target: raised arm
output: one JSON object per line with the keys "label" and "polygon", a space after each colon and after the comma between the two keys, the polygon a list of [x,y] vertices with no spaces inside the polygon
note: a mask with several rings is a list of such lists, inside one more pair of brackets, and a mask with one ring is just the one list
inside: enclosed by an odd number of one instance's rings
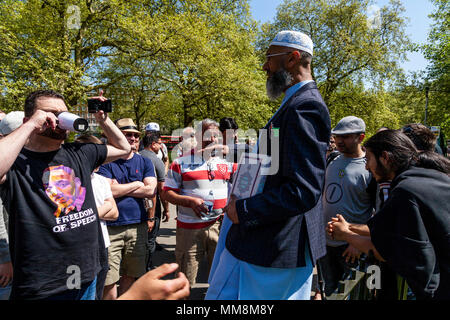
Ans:
{"label": "raised arm", "polygon": [[107,151],[107,155],[106,159],[104,163],[112,162],[120,158],[127,158],[131,151],[131,147],[123,133],[121,132],[108,116],[107,114],[102,111],[100,111],[95,114],[96,121],[101,127],[108,141]]}

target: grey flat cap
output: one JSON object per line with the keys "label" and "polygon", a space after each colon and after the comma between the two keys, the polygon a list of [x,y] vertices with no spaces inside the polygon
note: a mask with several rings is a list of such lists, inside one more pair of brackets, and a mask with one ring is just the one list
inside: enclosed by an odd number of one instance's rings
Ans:
{"label": "grey flat cap", "polygon": [[366,126],[363,120],[357,117],[353,116],[347,116],[340,120],[336,126],[332,129],[331,133],[334,135],[340,135],[356,133],[361,133],[365,132],[366,128]]}

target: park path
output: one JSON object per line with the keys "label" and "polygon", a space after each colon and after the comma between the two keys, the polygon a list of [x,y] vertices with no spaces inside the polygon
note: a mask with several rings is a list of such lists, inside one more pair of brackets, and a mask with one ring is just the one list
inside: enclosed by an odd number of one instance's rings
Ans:
{"label": "park path", "polygon": [[[153,262],[155,266],[159,266],[165,263],[171,263],[175,262],[176,229],[176,207],[170,203],[169,205],[170,218],[168,222],[161,223],[160,230],[157,241],[161,246],[163,250],[155,252]],[[208,287],[207,279],[208,279],[206,258],[200,264],[197,278],[197,282],[191,289],[190,300],[203,300]],[[174,275],[167,275],[167,279],[173,278]],[[314,270],[314,276],[316,276],[316,270]]]}

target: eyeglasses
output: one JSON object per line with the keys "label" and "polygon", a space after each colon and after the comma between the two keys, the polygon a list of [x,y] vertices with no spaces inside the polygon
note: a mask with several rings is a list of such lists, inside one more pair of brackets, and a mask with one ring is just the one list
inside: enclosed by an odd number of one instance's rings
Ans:
{"label": "eyeglasses", "polygon": [[126,134],[125,132],[125,135],[127,138],[134,137],[137,139],[141,138],[140,137],[140,134],[138,133],[131,133],[127,132]]}
{"label": "eyeglasses", "polygon": [[215,179],[215,172],[213,171],[212,164],[210,163],[207,164],[208,175],[208,179],[211,181]]}
{"label": "eyeglasses", "polygon": [[272,54],[266,54],[266,60],[271,57],[284,55],[289,54],[295,51],[291,51],[289,52],[276,53]]}

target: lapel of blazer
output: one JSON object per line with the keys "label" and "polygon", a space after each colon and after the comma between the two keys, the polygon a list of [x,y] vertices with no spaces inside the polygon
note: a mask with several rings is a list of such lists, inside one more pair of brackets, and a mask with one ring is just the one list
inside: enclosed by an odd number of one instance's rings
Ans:
{"label": "lapel of blazer", "polygon": [[273,121],[279,118],[286,110],[293,98],[301,94],[305,91],[309,89],[317,89],[317,87],[315,82],[310,82],[303,86],[286,101],[281,110],[279,110],[275,117],[274,117],[268,122],[264,128],[264,129],[268,129]]}

